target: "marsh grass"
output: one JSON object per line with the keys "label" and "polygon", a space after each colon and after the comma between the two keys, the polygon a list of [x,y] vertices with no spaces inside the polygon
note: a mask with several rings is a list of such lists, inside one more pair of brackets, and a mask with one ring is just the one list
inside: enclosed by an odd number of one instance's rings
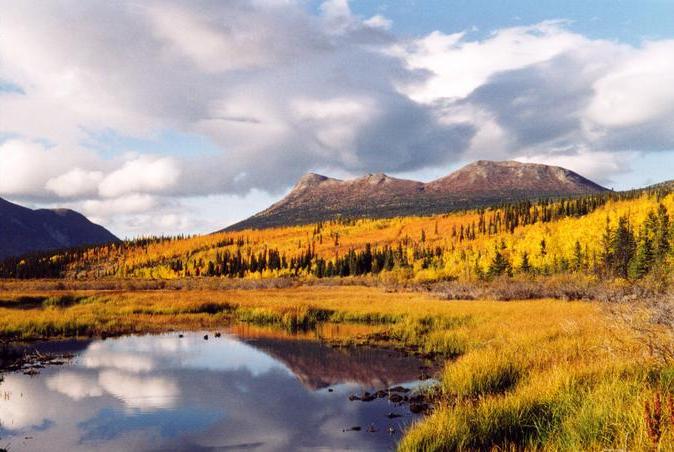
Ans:
{"label": "marsh grass", "polygon": [[[674,443],[674,422],[666,422],[667,407],[656,425],[653,404],[656,393],[665,401],[674,393],[674,367],[650,358],[646,347],[626,325],[617,324],[598,303],[551,300],[509,301],[445,301],[415,292],[387,293],[381,289],[362,287],[295,287],[283,289],[196,291],[99,292],[95,291],[4,293],[0,305],[0,336],[7,338],[27,338],[144,332],[213,328],[237,321],[306,333],[314,328],[328,325],[376,325],[377,335],[352,337],[353,341],[408,347],[414,351],[448,358],[439,380],[437,402],[432,413],[408,429],[400,444],[401,450],[615,450],[671,450]],[[653,440],[650,425],[658,426],[657,443]]]}

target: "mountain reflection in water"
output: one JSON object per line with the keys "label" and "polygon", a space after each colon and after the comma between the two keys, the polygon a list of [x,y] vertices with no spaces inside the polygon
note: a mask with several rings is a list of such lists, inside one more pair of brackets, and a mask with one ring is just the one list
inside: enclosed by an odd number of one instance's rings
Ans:
{"label": "mountain reflection in water", "polygon": [[[397,431],[415,418],[406,408],[394,406],[384,398],[367,403],[347,401],[348,394],[408,382],[414,383],[422,363],[414,358],[383,350],[364,348],[335,349],[308,338],[284,338],[278,334],[253,334],[239,338],[228,334],[203,340],[204,333],[187,333],[180,339],[177,334],[137,336],[79,343],[77,347],[70,340],[64,348],[77,353],[71,364],[41,369],[40,375],[32,377],[19,373],[7,373],[0,389],[0,446],[15,450],[292,450],[321,448],[334,449],[379,450],[393,448],[401,433],[390,435],[386,430],[392,425]],[[402,418],[390,420],[384,415],[392,411],[404,414]],[[362,431],[342,431],[353,426],[362,426]],[[50,351],[59,351],[57,343],[49,343]],[[377,432],[365,431],[371,423]]]}

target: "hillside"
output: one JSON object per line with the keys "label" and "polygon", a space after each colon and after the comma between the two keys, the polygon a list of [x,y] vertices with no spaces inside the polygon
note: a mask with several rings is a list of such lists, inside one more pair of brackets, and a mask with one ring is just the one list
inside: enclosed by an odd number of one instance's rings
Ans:
{"label": "hillside", "polygon": [[569,170],[559,167],[511,161],[500,162],[480,161],[468,165],[444,177],[428,183],[394,178],[381,173],[350,180],[340,180],[312,173],[303,176],[285,197],[265,210],[243,221],[230,226],[225,230],[240,230],[250,228],[263,228],[306,224],[338,218],[383,218],[414,215],[429,215],[525,199],[555,198],[604,192],[605,188]]}
{"label": "hillside", "polygon": [[48,209],[31,210],[0,198],[0,258],[4,257],[21,255],[29,252],[68,248],[85,245],[99,245],[120,240],[104,228],[91,222],[84,216],[74,211],[66,209],[46,210]]}
{"label": "hillside", "polygon": [[321,277],[372,275],[387,279],[425,281],[448,279],[473,280],[505,274],[527,273],[541,275],[576,272],[603,277],[614,276],[636,278],[642,277],[657,265],[671,265],[670,243],[674,241],[671,214],[674,210],[674,195],[671,188],[655,188],[626,192],[609,192],[554,201],[521,202],[490,208],[423,217],[410,216],[385,219],[360,219],[328,221],[309,225],[229,232],[186,238],[150,238],[35,258],[26,262],[6,261],[0,264],[0,277],[107,277],[172,279],[176,278],[221,277],[256,279],[278,277]]}

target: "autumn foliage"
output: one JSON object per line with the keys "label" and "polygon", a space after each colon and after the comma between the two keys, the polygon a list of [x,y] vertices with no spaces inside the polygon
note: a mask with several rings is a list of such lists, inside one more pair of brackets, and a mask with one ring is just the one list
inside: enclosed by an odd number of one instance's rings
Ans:
{"label": "autumn foliage", "polygon": [[580,273],[612,278],[639,279],[652,272],[670,268],[671,214],[674,210],[674,196],[665,189],[589,196],[555,201],[524,202],[485,209],[425,217],[407,217],[387,219],[341,219],[303,226],[231,232],[189,237],[152,237],[116,244],[10,259],[0,264],[0,276],[16,278],[64,277],[91,278],[111,277],[168,279],[192,277],[264,278],[289,276],[310,278],[337,277],[372,274],[384,279],[426,281],[488,279],[505,275],[550,275],[562,273]]}

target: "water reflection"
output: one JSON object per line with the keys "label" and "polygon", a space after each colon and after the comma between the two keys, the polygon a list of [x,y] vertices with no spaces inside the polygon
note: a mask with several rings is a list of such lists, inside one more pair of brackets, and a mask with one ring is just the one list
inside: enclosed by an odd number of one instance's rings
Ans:
{"label": "water reflection", "polygon": [[[8,373],[0,387],[0,446],[10,445],[10,450],[220,450],[224,449],[289,450],[320,448],[336,449],[379,450],[393,447],[397,438],[386,431],[390,424],[398,428],[414,419],[405,408],[392,406],[385,398],[368,403],[348,401],[347,394],[415,380],[421,362],[379,349],[334,349],[306,337],[292,340],[263,332],[236,330],[240,337],[227,334],[207,341],[199,334],[124,337],[80,344],[83,348],[69,365],[42,369],[40,375],[32,377],[18,373]],[[384,416],[391,411],[405,413],[404,417],[391,421]],[[342,430],[357,425],[364,427],[358,432]],[[364,431],[371,423],[378,432]]]}

